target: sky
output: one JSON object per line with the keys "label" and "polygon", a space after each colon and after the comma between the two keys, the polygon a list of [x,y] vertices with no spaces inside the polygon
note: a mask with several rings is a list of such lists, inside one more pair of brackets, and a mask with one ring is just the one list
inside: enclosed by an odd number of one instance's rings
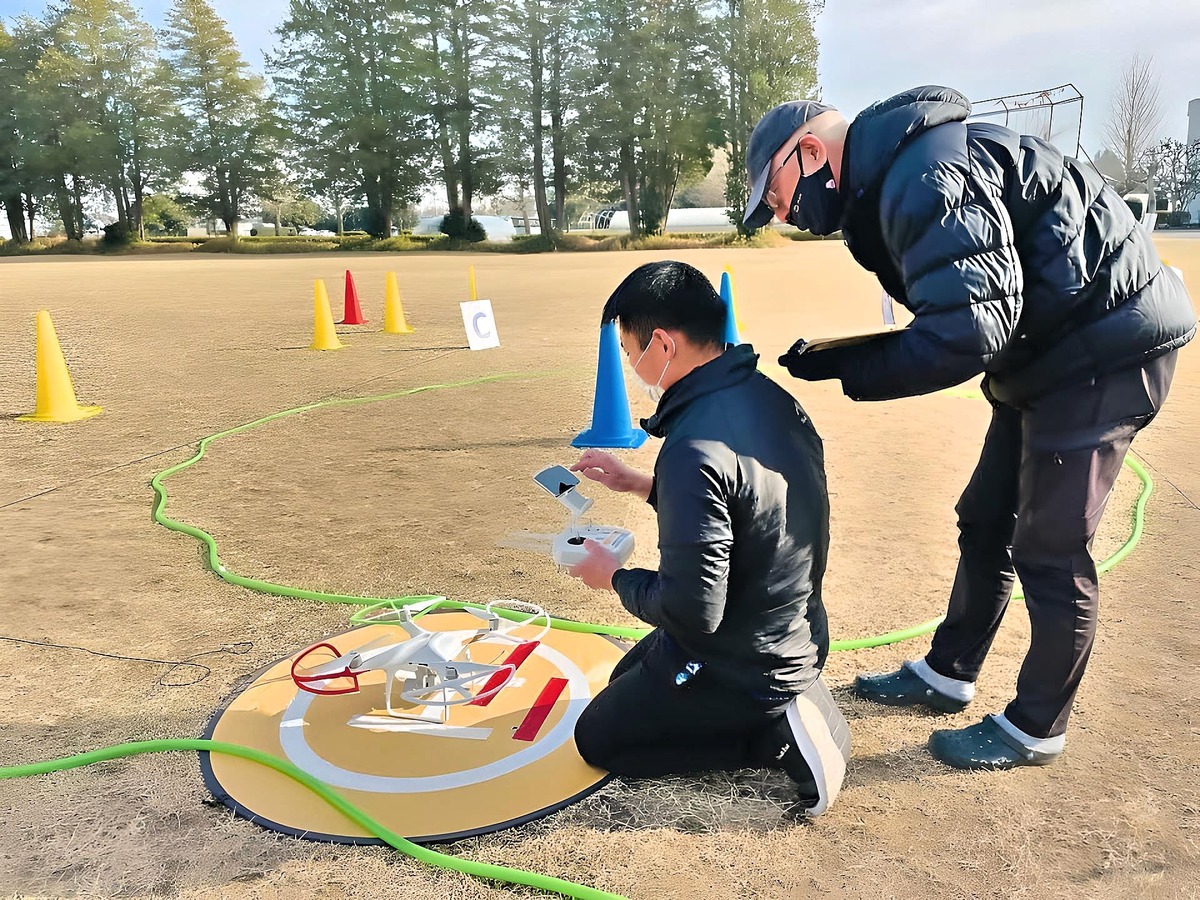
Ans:
{"label": "sky", "polygon": [[[1160,80],[1163,137],[1186,138],[1188,101],[1200,97],[1200,0],[978,0],[827,0],[816,22],[820,48],[819,76],[824,99],[851,115],[876,100],[922,84],[945,84],[976,100],[1073,83],[1084,95],[1083,145],[1093,157],[1104,143],[1103,130],[1120,71],[1135,51],[1151,54]],[[265,53],[275,44],[272,32],[287,12],[288,0],[209,0],[219,15],[226,20],[248,63],[261,70]],[[23,13],[38,15],[44,10],[44,0],[0,0],[0,16],[9,19]],[[132,0],[149,23],[159,26],[171,0]]]}

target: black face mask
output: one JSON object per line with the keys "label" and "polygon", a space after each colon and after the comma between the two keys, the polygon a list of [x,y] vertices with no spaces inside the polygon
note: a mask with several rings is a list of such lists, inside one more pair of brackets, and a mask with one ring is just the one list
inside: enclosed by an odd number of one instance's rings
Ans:
{"label": "black face mask", "polygon": [[834,183],[832,170],[828,160],[823,167],[810,175],[804,176],[801,161],[801,174],[788,211],[787,222],[798,228],[822,236],[832,234],[840,227],[843,205],[840,195]]}

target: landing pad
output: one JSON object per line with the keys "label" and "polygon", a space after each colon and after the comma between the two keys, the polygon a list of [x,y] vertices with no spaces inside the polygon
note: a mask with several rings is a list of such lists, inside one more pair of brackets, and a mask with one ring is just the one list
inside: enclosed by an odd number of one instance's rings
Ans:
{"label": "landing pad", "polygon": [[[608,637],[550,629],[535,645],[522,648],[514,678],[494,696],[451,708],[443,723],[440,710],[402,704],[412,718],[388,716],[384,696],[384,674],[376,670],[362,676],[358,693],[315,695],[299,689],[290,676],[295,654],[268,667],[214,716],[204,737],[252,747],[286,760],[331,786],[374,819],[416,842],[448,841],[494,831],[537,819],[579,800],[601,787],[609,776],[580,759],[573,740],[574,723],[591,698],[603,688],[627,646]],[[215,797],[238,814],[272,830],[316,840],[358,844],[379,843],[292,779],[244,759],[201,753],[203,779]],[[343,654],[398,633],[394,625],[368,625],[325,639]],[[480,619],[460,611],[438,611],[421,618],[428,631],[478,628]],[[513,657],[512,642],[474,646],[474,660],[498,665]]]}

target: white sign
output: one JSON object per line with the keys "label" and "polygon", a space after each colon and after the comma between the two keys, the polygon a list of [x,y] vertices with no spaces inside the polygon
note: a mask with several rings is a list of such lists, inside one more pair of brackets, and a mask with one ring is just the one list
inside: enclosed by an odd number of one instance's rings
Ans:
{"label": "white sign", "polygon": [[490,300],[474,300],[460,303],[464,325],[471,351],[500,347],[500,341]]}

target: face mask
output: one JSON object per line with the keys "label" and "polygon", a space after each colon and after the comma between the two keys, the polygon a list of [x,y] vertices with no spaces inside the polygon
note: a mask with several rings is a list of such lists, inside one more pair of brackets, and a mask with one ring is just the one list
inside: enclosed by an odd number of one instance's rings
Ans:
{"label": "face mask", "polygon": [[653,338],[642,352],[637,361],[633,365],[633,373],[640,387],[656,404],[660,401],[664,391],[661,385],[662,380],[668,369],[671,361],[669,358],[660,375],[656,384],[652,385],[648,384],[637,372],[637,368],[648,351],[653,342]]}
{"label": "face mask", "polygon": [[831,234],[839,229],[843,208],[842,201],[835,184],[828,159],[824,166],[812,174],[805,176],[802,168],[787,216],[787,222],[798,228],[822,236]]}

